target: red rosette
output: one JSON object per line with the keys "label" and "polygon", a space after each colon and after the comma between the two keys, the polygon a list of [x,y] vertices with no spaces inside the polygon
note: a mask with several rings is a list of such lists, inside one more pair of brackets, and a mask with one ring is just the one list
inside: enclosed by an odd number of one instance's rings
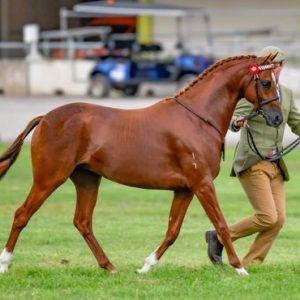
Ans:
{"label": "red rosette", "polygon": [[253,75],[257,75],[259,72],[259,66],[256,64],[250,64],[249,69],[250,73]]}

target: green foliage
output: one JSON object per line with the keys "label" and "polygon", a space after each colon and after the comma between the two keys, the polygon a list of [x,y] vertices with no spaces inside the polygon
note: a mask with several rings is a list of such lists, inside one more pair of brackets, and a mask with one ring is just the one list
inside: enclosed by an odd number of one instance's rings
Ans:
{"label": "green foliage", "polygon": [[[193,299],[300,299],[300,239],[299,226],[300,222],[299,187],[300,150],[295,150],[286,159],[292,180],[286,184],[288,218],[264,265],[249,266],[250,277],[239,277],[230,266],[218,267],[212,266],[207,258],[204,232],[212,226],[195,197],[187,213],[180,235],[175,243],[164,255],[157,266],[147,274],[138,274],[134,271],[143,265],[144,259],[162,242],[166,229],[172,197],[172,193],[167,191],[154,191],[130,188],[104,180],[101,184],[98,202],[95,210],[93,226],[96,236],[110,259],[117,267],[119,272],[113,275],[99,268],[92,254],[72,223],[75,206],[75,191],[72,183],[68,181],[53,194],[33,217],[21,235],[14,252],[13,260],[8,273],[0,276],[0,291],[1,299]],[[0,244],[4,246],[9,233],[14,213],[25,199],[31,184],[31,167],[29,146],[26,145],[16,163],[0,183]],[[237,180],[229,176],[233,152],[230,148],[227,152],[226,162],[222,162],[221,171],[215,182],[219,200],[225,216],[230,224],[251,213],[251,209]],[[244,255],[254,237],[248,237],[235,242],[235,247],[240,257]],[[7,148],[1,144],[0,152]]]}

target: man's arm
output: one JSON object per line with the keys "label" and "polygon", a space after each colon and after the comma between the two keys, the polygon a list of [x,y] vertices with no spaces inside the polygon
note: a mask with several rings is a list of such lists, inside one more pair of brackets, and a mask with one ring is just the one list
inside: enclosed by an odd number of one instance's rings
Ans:
{"label": "man's arm", "polygon": [[249,115],[249,114],[253,109],[253,105],[248,101],[244,98],[240,100],[239,101],[236,107],[230,123],[229,129],[234,132],[238,132],[239,131],[241,127],[246,127],[247,125],[247,121],[245,118],[245,116]]}

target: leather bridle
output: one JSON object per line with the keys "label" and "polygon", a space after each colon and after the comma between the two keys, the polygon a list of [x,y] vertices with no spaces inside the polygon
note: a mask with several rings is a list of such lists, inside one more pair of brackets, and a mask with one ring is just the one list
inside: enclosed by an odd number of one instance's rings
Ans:
{"label": "leather bridle", "polygon": [[264,99],[260,97],[258,84],[262,85],[262,81],[260,77],[259,76],[259,72],[267,70],[274,69],[275,68],[275,64],[269,64],[263,65],[251,64],[249,67],[249,71],[253,76],[250,80],[245,89],[244,95],[246,92],[249,86],[253,79],[255,81],[256,99],[256,108],[254,111],[256,111],[258,116],[258,114],[264,114],[263,110],[262,112],[262,107],[274,101],[276,101],[280,99],[279,94],[278,92],[277,95],[273,97],[268,99]]}
{"label": "leather bridle", "polygon": [[[300,143],[300,136],[291,143],[280,151],[280,150],[275,151],[271,156],[265,157],[261,154],[256,145],[251,131],[248,125],[246,129],[247,131],[247,138],[250,149],[260,157],[260,159],[270,161],[277,161],[297,147]],[[265,113],[262,109],[263,106],[266,105],[271,102],[275,101],[279,99],[279,94],[276,96],[269,99],[263,100],[261,100],[259,96],[257,84],[260,80],[258,73],[260,69],[262,66],[263,70],[268,69],[272,69],[275,67],[274,64],[270,64],[272,65],[259,66],[258,68],[258,72],[257,70],[255,70],[254,79],[256,81],[255,86],[256,84],[256,94],[258,103],[257,104],[257,108],[250,113],[250,114],[244,117],[248,120],[260,114],[264,116]],[[249,85],[251,81],[250,81],[248,85]]]}
{"label": "leather bridle", "polygon": [[[261,83],[261,80],[258,74],[261,70],[262,71],[275,68],[275,64],[262,65],[258,66],[257,64],[252,64],[249,66],[250,72],[253,76],[247,85],[245,91],[244,95],[253,79],[255,80],[255,85],[257,102],[257,106],[255,110],[244,118],[248,119],[252,118],[260,114],[264,116],[264,110],[263,112],[262,107],[274,101],[279,100],[279,94],[269,99],[261,99],[259,93],[258,82]],[[209,125],[216,130],[222,139],[222,145],[223,161],[225,156],[225,141],[223,133],[221,131],[213,122],[196,111],[190,106],[177,97],[174,97],[175,101],[187,110]]]}
{"label": "leather bridle", "polygon": [[[264,99],[260,98],[258,85],[261,81],[261,80],[258,74],[261,70],[262,71],[275,68],[275,64],[260,65],[260,66],[256,64],[251,64],[249,67],[250,73],[254,75],[253,76],[250,80],[245,89],[245,94],[249,86],[253,79],[255,80],[255,84],[257,103],[257,107],[251,114],[246,117],[248,119],[252,118],[260,114],[264,116],[264,113],[262,109],[262,107],[274,101],[279,100],[279,94],[269,99]],[[202,116],[201,114],[197,112],[190,106],[177,97],[174,97],[175,101],[189,111],[195,115],[200,119],[215,129],[224,141],[224,137],[221,131],[212,121],[207,118]]]}

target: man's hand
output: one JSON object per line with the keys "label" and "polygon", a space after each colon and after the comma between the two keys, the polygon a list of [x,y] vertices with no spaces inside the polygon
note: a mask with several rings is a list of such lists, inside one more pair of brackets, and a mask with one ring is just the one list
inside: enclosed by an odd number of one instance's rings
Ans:
{"label": "man's hand", "polygon": [[236,128],[247,127],[248,124],[247,119],[246,119],[243,117],[237,117],[233,122],[233,124]]}

